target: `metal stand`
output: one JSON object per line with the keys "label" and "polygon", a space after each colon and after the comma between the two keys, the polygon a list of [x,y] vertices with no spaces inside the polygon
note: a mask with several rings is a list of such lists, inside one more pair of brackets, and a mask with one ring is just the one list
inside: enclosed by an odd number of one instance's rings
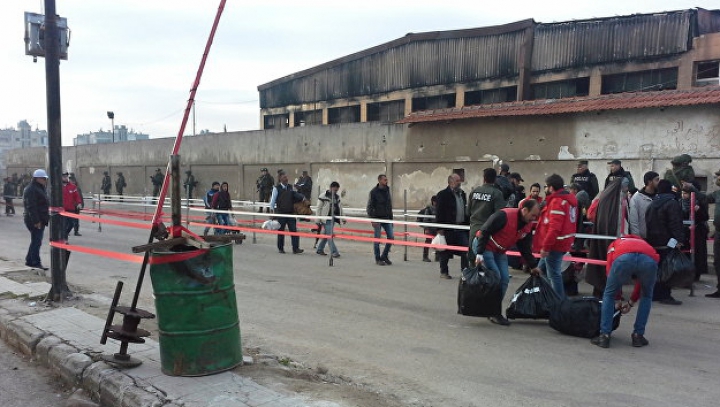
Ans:
{"label": "metal stand", "polygon": [[[146,330],[137,327],[142,319],[148,319],[155,318],[155,314],[133,307],[129,307],[117,306],[123,285],[122,281],[118,281],[113,299],[106,322],[101,339],[101,344],[106,344],[108,337],[120,341],[121,343],[119,352],[112,355],[102,355],[103,360],[124,368],[130,368],[138,366],[143,362],[138,359],[132,358],[127,352],[129,343],[145,343],[144,337],[149,337],[151,333]],[[122,325],[112,325],[115,313],[123,314],[123,321]]]}

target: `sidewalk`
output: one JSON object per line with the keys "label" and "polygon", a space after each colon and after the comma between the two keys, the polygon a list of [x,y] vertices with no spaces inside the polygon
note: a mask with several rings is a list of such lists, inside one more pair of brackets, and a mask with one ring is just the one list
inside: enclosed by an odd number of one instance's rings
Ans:
{"label": "sidewalk", "polygon": [[[83,388],[101,406],[134,407],[156,406],[175,407],[240,407],[271,406],[287,407],[316,406],[331,407],[340,405],[333,402],[308,400],[303,397],[279,393],[232,372],[227,372],[201,377],[176,377],[164,375],[160,369],[159,345],[156,341],[146,338],[145,344],[131,344],[129,352],[144,363],[139,367],[121,370],[100,360],[100,355],[117,353],[120,343],[110,339],[106,345],[100,345],[100,339],[105,321],[73,307],[47,307],[41,301],[51,286],[47,283],[33,283],[21,284],[2,276],[8,272],[28,270],[25,266],[0,260],[0,298],[7,298],[0,301],[0,338],[27,355],[31,355],[58,375],[67,386]],[[246,361],[251,362],[253,358],[245,357]]]}

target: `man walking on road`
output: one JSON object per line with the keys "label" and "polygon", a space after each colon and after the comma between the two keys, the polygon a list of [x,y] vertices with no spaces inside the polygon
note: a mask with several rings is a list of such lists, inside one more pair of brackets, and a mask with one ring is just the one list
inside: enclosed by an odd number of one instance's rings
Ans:
{"label": "man walking on road", "polygon": [[[468,225],[468,216],[466,215],[467,197],[464,191],[460,187],[461,179],[458,174],[454,173],[448,177],[448,186],[437,194],[437,204],[436,223],[451,225]],[[460,256],[461,270],[467,268],[469,264],[467,256],[467,250],[459,251],[444,250],[439,253],[440,259],[440,272],[441,278],[447,279],[451,279],[448,265],[450,257],[454,255]],[[463,229],[443,228],[439,228],[438,233],[444,235],[448,245],[457,246],[468,247],[468,233]]]}
{"label": "man walking on road", "polygon": [[[388,180],[385,174],[378,175],[378,184],[370,191],[366,211],[369,217],[375,219],[384,219],[393,220],[392,203],[392,198],[388,184]],[[375,261],[378,266],[393,265],[389,258],[389,254],[392,244],[387,242],[381,255],[378,242],[374,242],[373,246]],[[371,222],[374,232],[374,238],[377,239],[381,238],[382,229],[385,230],[387,240],[394,240],[393,229],[393,224],[390,222]]]}
{"label": "man walking on road", "polygon": [[44,169],[38,169],[34,171],[32,181],[25,189],[23,193],[24,215],[24,222],[31,235],[31,242],[25,260],[25,266],[47,270],[41,263],[39,251],[42,243],[45,228],[49,222],[49,201],[46,190],[48,176]]}
{"label": "man walking on road", "polygon": [[[293,189],[292,185],[288,185],[288,179],[287,175],[283,170],[278,173],[279,182],[273,190],[270,202],[270,208],[277,214],[293,215],[295,202],[305,201],[304,196]],[[279,231],[284,231],[286,226],[290,232],[297,232],[297,219],[294,217],[287,217],[284,216],[276,218],[280,225]],[[305,251],[299,247],[299,236],[291,236],[291,242],[293,250],[293,254],[300,254]],[[279,253],[284,254],[284,244],[285,238],[284,234],[278,234],[277,239],[277,246]]]}

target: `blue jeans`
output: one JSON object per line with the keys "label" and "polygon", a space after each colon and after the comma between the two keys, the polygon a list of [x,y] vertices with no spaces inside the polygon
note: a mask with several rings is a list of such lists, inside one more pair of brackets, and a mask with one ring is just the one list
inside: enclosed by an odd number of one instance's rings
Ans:
{"label": "blue jeans", "polygon": [[565,253],[558,251],[550,251],[547,257],[541,259],[538,265],[538,268],[545,273],[547,279],[550,283],[555,291],[561,299],[566,297],[565,296],[564,288],[562,278],[562,258]]}
{"label": "blue jeans", "polygon": [[499,273],[501,281],[502,297],[500,298],[504,298],[509,284],[509,276],[508,259],[505,253],[494,252],[487,250],[483,253],[483,260],[487,268],[496,272]]}
{"label": "blue jeans", "polygon": [[[329,239],[323,238],[322,240],[321,238],[317,247],[317,252],[323,252],[326,244],[329,242],[329,246],[332,254],[339,254],[335,244],[334,243],[334,239]],[[335,221],[331,220],[326,220],[324,226],[325,229],[324,234],[328,235],[332,235]]]}
{"label": "blue jeans", "polygon": [[623,284],[630,281],[634,274],[641,285],[641,293],[634,326],[634,332],[643,336],[652,305],[653,290],[657,276],[658,264],[649,256],[639,253],[627,253],[616,258],[611,267],[603,297],[601,319],[601,333],[610,334],[612,330],[612,326],[616,293],[621,290]]}
{"label": "blue jeans", "polygon": [[40,254],[39,253],[43,238],[45,226],[39,229],[32,225],[26,224],[26,228],[30,231],[31,237],[31,241],[26,257],[25,261],[27,265],[34,266],[40,266],[41,264]]}
{"label": "blue jeans", "polygon": [[[374,230],[374,238],[381,238],[381,230],[384,229],[386,234],[386,238],[390,240],[394,240],[393,229],[393,223],[376,223],[377,226],[373,226]],[[386,243],[383,251],[381,256],[379,248],[380,243],[374,241],[373,245],[375,260],[378,261],[388,257],[392,244]]]}
{"label": "blue jeans", "polygon": [[[296,218],[280,217],[276,219],[280,225],[279,231],[284,231],[286,226],[290,232],[297,232],[297,222]],[[278,250],[284,250],[284,246],[285,236],[282,234],[278,234],[277,239],[277,246]],[[291,236],[291,243],[294,252],[299,250],[299,236]]]}
{"label": "blue jeans", "polygon": [[[218,225],[229,225],[229,214],[225,213],[216,213],[216,217]],[[218,228],[215,233],[220,235],[228,233],[228,229],[224,229]]]}

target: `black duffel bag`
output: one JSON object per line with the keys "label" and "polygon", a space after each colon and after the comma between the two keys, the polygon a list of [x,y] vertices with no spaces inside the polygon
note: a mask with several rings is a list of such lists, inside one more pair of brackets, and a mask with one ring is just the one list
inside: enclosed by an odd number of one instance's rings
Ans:
{"label": "black duffel bag", "polygon": [[512,319],[545,319],[549,318],[550,310],[558,305],[561,300],[552,287],[545,279],[539,276],[532,275],[523,283],[515,293],[509,306],[506,311],[507,318]]}
{"label": "black duffel bag", "polygon": [[457,300],[458,306],[458,314],[469,316],[484,317],[501,315],[501,284],[499,275],[495,272],[481,266],[477,267],[464,269],[459,283]]}
{"label": "black duffel bag", "polygon": [[[568,335],[586,338],[592,338],[599,335],[600,331],[601,309],[601,301],[594,297],[576,297],[572,298],[566,298],[550,311],[549,325],[553,328],[560,332]],[[613,320],[613,331],[619,326],[621,313],[616,309]]]}
{"label": "black duffel bag", "polygon": [[658,270],[658,279],[670,287],[674,287],[683,288],[688,287],[693,283],[695,276],[695,268],[691,258],[678,249],[673,249],[665,256]]}

